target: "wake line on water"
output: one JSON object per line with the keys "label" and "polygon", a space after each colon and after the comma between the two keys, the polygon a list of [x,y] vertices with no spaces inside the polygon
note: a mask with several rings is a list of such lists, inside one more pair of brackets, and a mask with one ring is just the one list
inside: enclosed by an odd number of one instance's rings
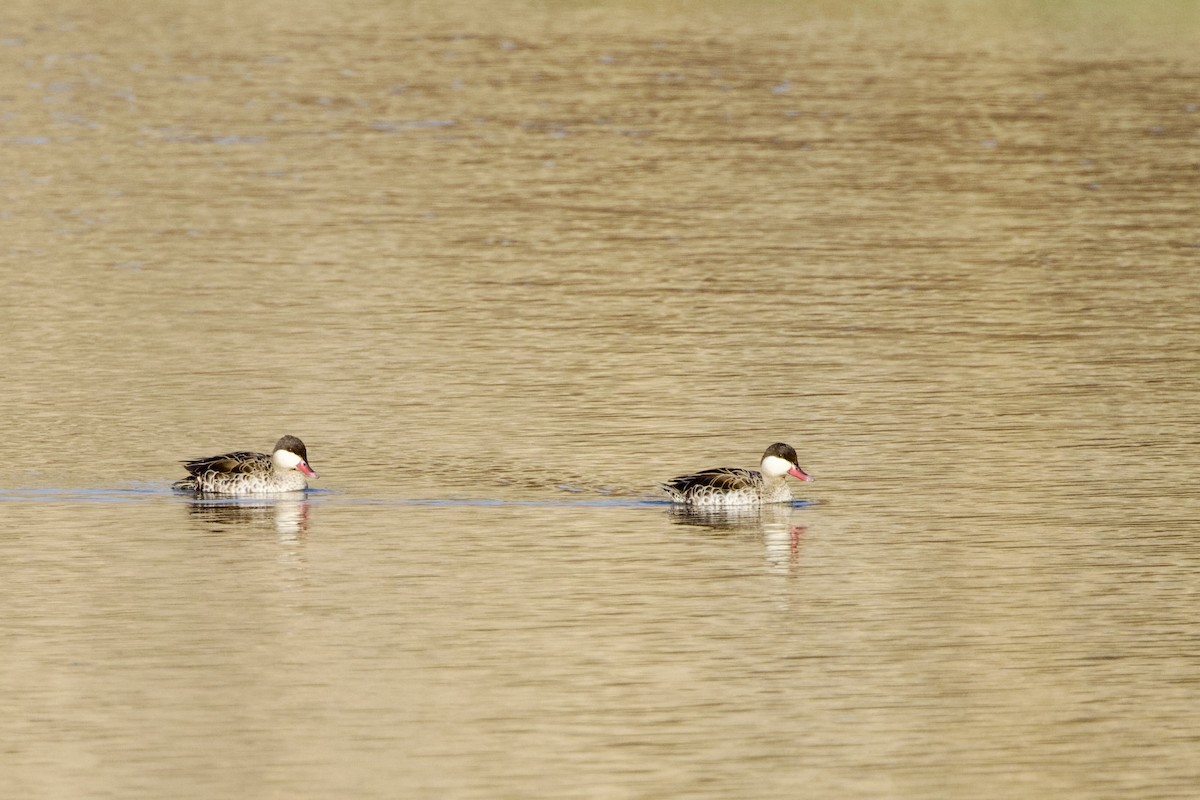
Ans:
{"label": "wake line on water", "polygon": [[199,496],[159,487],[134,487],[130,488],[45,488],[0,490],[0,502],[116,503],[141,502],[159,500],[206,505],[261,505],[275,503],[307,502],[325,504],[387,506],[554,506],[613,507],[670,506],[670,500],[624,498],[545,500],[511,500],[492,498],[390,498],[346,497],[330,489],[311,489],[301,492],[251,496]]}
{"label": "wake line on water", "polygon": [[[471,507],[535,507],[558,508],[582,507],[597,508],[664,508],[674,506],[669,499],[635,498],[585,498],[533,500],[514,500],[490,498],[391,498],[345,497],[330,489],[316,489],[284,495],[237,497],[199,497],[156,486],[151,487],[80,489],[49,488],[0,490],[0,502],[111,503],[126,503],[162,500],[200,505],[226,506],[305,502],[324,504],[376,506]],[[816,501],[792,500],[790,507],[802,508],[814,505]]]}

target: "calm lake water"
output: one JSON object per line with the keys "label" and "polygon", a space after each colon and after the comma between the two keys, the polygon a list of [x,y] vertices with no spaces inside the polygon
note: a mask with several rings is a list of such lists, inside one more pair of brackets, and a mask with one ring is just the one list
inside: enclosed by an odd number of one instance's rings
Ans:
{"label": "calm lake water", "polygon": [[[534,798],[1193,798],[1200,779],[1200,135],[1200,15],[1193,3],[934,5],[539,3],[16,3],[0,11],[0,368],[6,451],[0,466],[0,796],[19,798]],[[705,466],[749,466],[773,440],[792,443],[817,482],[794,487],[807,504],[724,518],[684,516],[662,503],[655,482]],[[301,436],[321,477],[306,498],[214,505],[170,493],[181,460],[233,449],[267,449],[283,432]]]}

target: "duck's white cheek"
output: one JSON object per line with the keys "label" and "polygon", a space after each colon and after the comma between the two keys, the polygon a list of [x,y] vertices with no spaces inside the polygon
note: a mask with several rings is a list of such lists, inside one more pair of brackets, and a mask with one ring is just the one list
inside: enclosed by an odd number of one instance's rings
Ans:
{"label": "duck's white cheek", "polygon": [[301,459],[296,455],[287,451],[280,450],[275,452],[272,456],[272,461],[279,469],[284,470],[295,469]]}
{"label": "duck's white cheek", "polygon": [[763,459],[762,466],[763,472],[772,476],[779,476],[786,475],[793,465],[786,460],[775,456],[769,456]]}

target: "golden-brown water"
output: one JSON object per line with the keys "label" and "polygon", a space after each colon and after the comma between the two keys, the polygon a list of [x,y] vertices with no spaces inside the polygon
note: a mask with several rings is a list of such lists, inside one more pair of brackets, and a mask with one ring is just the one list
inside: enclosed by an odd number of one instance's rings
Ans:
{"label": "golden-brown water", "polygon": [[[727,4],[85,3],[10,2],[0,14],[0,303],[5,453],[0,462],[0,795],[6,797],[1191,798],[1200,782],[1200,566],[1197,432],[1200,427],[1200,26],[1195,4]],[[690,518],[655,502],[655,481],[708,465],[751,465],[772,440],[792,442],[817,483],[795,487],[814,504],[731,519]],[[168,491],[183,458],[269,445],[285,431],[303,437],[321,477],[306,500],[199,506]]]}

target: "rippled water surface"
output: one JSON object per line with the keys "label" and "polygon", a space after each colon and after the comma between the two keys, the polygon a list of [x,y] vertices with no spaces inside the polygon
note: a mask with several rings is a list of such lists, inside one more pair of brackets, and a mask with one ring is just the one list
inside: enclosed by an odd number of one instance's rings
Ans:
{"label": "rippled water surface", "polygon": [[[959,5],[463,3],[16,3],[0,11],[0,355],[5,451],[0,463],[0,794],[6,797],[1191,798],[1200,782],[1199,408],[1200,404],[1200,16],[1189,2]],[[320,478],[305,498],[198,503],[169,491],[183,458],[269,446],[284,432],[303,437]],[[663,503],[655,482],[705,466],[753,466],[766,444],[791,442],[816,483],[793,485],[806,503],[732,516],[683,514]]]}

